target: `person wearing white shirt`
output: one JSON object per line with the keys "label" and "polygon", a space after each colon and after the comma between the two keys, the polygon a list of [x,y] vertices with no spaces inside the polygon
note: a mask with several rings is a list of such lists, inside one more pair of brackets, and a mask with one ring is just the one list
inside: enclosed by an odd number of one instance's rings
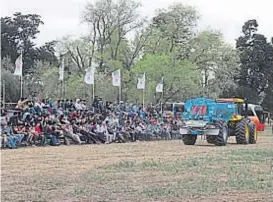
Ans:
{"label": "person wearing white shirt", "polygon": [[75,105],[74,103],[76,109],[79,110],[83,110],[82,107],[81,102],[80,104],[80,99],[76,99]]}

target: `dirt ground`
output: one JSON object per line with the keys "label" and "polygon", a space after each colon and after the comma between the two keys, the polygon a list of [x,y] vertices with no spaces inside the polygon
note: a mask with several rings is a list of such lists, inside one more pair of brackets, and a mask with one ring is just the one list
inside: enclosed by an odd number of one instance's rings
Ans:
{"label": "dirt ground", "polygon": [[179,140],[172,141],[144,142],[104,145],[93,145],[25,148],[14,150],[2,150],[1,184],[2,192],[1,201],[90,201],[94,202],[111,201],[194,201],[211,202],[238,201],[242,202],[255,201],[273,201],[273,137],[269,132],[260,135],[257,145],[236,145],[233,138],[229,139],[229,144],[223,148],[207,144],[205,140],[199,140],[195,146],[186,146]]}

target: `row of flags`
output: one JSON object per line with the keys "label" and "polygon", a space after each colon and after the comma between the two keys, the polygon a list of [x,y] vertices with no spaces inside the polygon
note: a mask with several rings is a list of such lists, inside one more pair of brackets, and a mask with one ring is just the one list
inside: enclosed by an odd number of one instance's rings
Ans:
{"label": "row of flags", "polygon": [[[94,85],[95,71],[95,65],[91,65],[91,67],[87,69],[86,68],[86,73],[84,77],[84,81],[85,83],[90,85]],[[22,76],[23,60],[23,58],[22,53],[21,53],[15,62],[15,68],[14,75]],[[121,70],[119,69],[113,72],[112,73],[112,85],[115,86],[120,87],[121,85]],[[146,79],[146,73],[144,72],[138,77],[137,88],[138,89],[145,89]],[[64,62],[64,58],[62,58],[62,60],[61,64],[59,68],[59,80],[62,81],[64,80],[64,66],[65,68]],[[164,77],[162,77],[160,81],[157,85],[156,88],[156,92],[163,92],[164,81]]]}
{"label": "row of flags", "polygon": [[[93,67],[86,69],[86,75],[85,73],[84,81],[86,84],[93,85],[94,83],[95,72],[95,68]],[[118,87],[122,86],[121,85],[121,70],[119,69],[113,72],[112,73],[112,85]],[[145,89],[146,79],[146,73],[144,72],[138,77],[137,88],[138,89]],[[163,92],[164,81],[164,77],[162,77],[161,81],[157,84],[156,88],[156,92]]]}

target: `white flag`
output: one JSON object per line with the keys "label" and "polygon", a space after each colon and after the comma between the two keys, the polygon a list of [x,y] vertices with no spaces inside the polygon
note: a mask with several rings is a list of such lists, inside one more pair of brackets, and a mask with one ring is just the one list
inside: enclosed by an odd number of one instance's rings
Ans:
{"label": "white flag", "polygon": [[164,78],[162,77],[161,81],[157,84],[156,88],[156,92],[161,92],[162,94],[163,90]]}
{"label": "white flag", "polygon": [[61,66],[59,68],[59,80],[63,81],[64,79],[64,58],[63,56]]}
{"label": "white flag", "polygon": [[15,64],[15,68],[14,75],[22,76],[22,69],[23,65],[22,56],[22,52],[19,57],[16,59]]}
{"label": "white flag", "polygon": [[93,86],[94,82],[95,68],[96,67],[92,66],[86,70],[86,75],[85,73],[84,81],[86,84],[90,84],[90,85],[92,84]]}
{"label": "white flag", "polygon": [[145,89],[145,83],[146,79],[145,74],[144,72],[142,76],[138,78],[137,89]]}
{"label": "white flag", "polygon": [[112,85],[115,86],[120,86],[121,82],[121,72],[119,68],[118,70],[117,70],[113,72],[112,73]]}

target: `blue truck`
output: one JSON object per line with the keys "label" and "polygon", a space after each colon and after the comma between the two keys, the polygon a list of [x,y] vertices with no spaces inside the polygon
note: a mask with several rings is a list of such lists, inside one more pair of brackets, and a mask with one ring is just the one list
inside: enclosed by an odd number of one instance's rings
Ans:
{"label": "blue truck", "polygon": [[183,124],[180,129],[180,134],[182,135],[182,139],[185,145],[194,145],[198,136],[203,134],[206,138],[208,143],[214,144],[218,146],[225,146],[227,142],[229,136],[236,136],[236,140],[238,144],[256,143],[256,139],[257,131],[255,124],[251,120],[247,118],[247,114],[244,113],[244,109],[242,109],[242,106],[246,106],[247,109],[247,104],[242,105],[241,103],[235,102],[218,101],[217,99],[199,98],[195,98],[186,100],[184,108],[183,117]]}

